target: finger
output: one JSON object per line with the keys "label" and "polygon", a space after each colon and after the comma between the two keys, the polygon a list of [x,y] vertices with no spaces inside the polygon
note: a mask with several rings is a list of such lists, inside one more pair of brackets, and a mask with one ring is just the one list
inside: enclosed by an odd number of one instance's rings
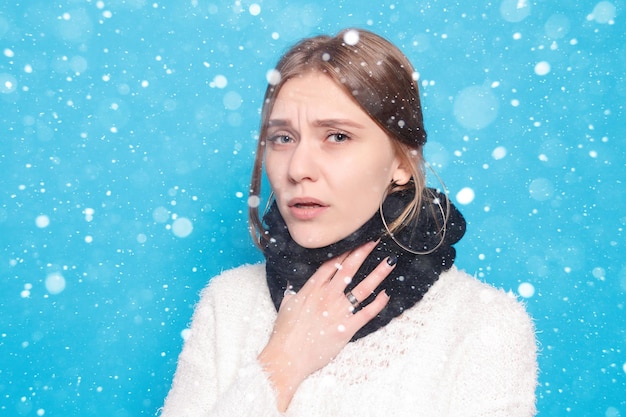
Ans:
{"label": "finger", "polygon": [[354,315],[358,329],[355,330],[355,332],[366,324],[379,314],[387,304],[389,302],[390,298],[385,291],[380,292],[374,300]]}
{"label": "finger", "polygon": [[337,271],[343,269],[342,264],[346,258],[350,254],[346,253],[329,260],[323,263],[318,269],[306,282],[301,291],[303,290],[308,291],[309,288],[317,288],[331,281],[337,272]]}
{"label": "finger", "polygon": [[377,241],[372,241],[361,246],[348,254],[344,259],[337,271],[331,282],[332,291],[343,292],[345,288],[351,281],[355,273],[359,269],[363,262],[376,246],[377,245]]}
{"label": "finger", "polygon": [[298,294],[294,291],[292,286],[290,285],[288,285],[284,292],[282,302],[281,300],[280,308],[287,302],[289,302],[287,301]]}
{"label": "finger", "polygon": [[362,281],[353,289],[351,291],[358,301],[361,302],[368,298],[373,292],[395,267],[397,259],[394,255],[385,259]]}

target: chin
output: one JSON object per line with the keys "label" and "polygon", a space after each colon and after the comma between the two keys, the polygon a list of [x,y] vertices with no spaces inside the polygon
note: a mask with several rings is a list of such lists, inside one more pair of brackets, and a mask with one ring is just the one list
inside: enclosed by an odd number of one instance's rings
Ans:
{"label": "chin", "polygon": [[339,241],[346,236],[340,236],[328,234],[310,233],[301,230],[299,231],[294,231],[294,233],[290,232],[292,239],[299,245],[305,248],[309,249],[313,249],[322,248],[330,245]]}
{"label": "chin", "polygon": [[320,248],[329,245],[334,242],[329,242],[325,239],[321,239],[320,237],[305,237],[301,238],[294,238],[294,241],[299,245],[305,248],[309,249],[313,249]]}
{"label": "chin", "polygon": [[335,242],[331,237],[325,235],[321,235],[311,230],[290,230],[290,234],[293,240],[299,245],[305,248],[310,249],[314,249],[324,247],[329,245]]}

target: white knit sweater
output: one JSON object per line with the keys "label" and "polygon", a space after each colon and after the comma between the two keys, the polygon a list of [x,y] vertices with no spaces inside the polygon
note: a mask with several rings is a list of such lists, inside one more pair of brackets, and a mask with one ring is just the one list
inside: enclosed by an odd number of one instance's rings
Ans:
{"label": "white knit sweater", "polygon": [[510,417],[534,415],[537,372],[534,326],[524,308],[514,297],[483,283],[455,268],[443,273],[419,303],[376,332],[347,345],[330,364],[308,377],[299,387],[287,411],[283,415],[277,411],[274,390],[256,358],[269,339],[277,315],[266,286],[264,265],[259,264],[232,269],[213,279],[203,292],[194,314],[190,334],[181,353],[172,387],[162,411],[162,417],[246,417],[277,416],[312,417],[371,416],[456,417],[469,416]]}

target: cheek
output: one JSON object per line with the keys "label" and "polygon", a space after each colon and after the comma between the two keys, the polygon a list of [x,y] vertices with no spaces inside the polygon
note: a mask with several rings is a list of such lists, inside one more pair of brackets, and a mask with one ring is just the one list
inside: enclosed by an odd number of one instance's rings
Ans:
{"label": "cheek", "polygon": [[279,166],[275,157],[266,154],[265,161],[264,160],[265,168],[265,172],[268,179],[273,190],[280,182],[280,175],[281,177]]}
{"label": "cheek", "polygon": [[372,161],[372,169],[368,170],[362,172],[360,180],[362,190],[368,190],[369,192],[380,193],[385,191],[391,182],[392,176],[391,164],[381,164],[380,161]]}
{"label": "cheek", "polygon": [[354,213],[360,222],[363,216],[370,217],[373,213],[378,208],[388,186],[387,180],[388,174],[382,171],[369,171],[363,172],[351,181],[347,177],[338,188],[342,199],[348,206],[353,207]]}

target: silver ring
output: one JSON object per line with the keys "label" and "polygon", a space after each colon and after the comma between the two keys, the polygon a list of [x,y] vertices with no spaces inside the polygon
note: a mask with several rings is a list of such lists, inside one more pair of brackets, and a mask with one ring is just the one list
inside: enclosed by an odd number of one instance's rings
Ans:
{"label": "silver ring", "polygon": [[286,288],[284,292],[284,296],[291,295],[295,295],[296,293],[292,288],[294,287],[290,286]]}
{"label": "silver ring", "polygon": [[358,299],[355,297],[351,291],[346,292],[346,296],[348,300],[351,304],[353,308],[357,308],[358,307],[360,303]]}

